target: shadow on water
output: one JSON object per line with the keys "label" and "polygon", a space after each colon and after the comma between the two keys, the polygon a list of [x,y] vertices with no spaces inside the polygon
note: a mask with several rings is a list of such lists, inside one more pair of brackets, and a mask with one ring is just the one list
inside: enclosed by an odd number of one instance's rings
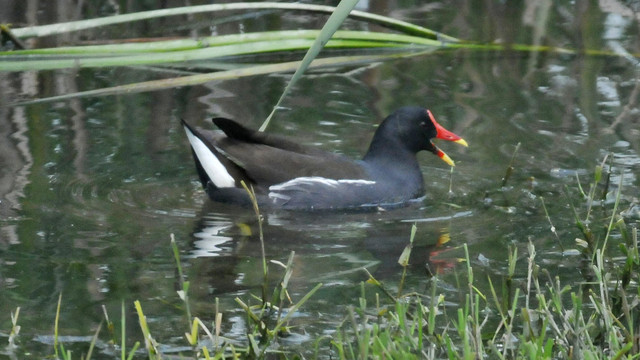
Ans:
{"label": "shadow on water", "polygon": [[[360,283],[369,279],[366,270],[393,292],[397,291],[402,268],[398,263],[399,257],[409,242],[411,223],[422,222],[413,243],[409,269],[411,289],[424,289],[432,276],[449,272],[458,264],[463,253],[451,247],[449,224],[453,219],[471,216],[470,212],[452,212],[448,215],[440,214],[436,217],[412,219],[423,205],[416,203],[412,206],[387,212],[309,212],[263,211],[265,252],[268,261],[275,260],[285,263],[290,253],[295,252],[293,274],[290,280],[289,293],[295,299],[302,298],[315,284],[322,283],[322,287],[291,323],[297,330],[286,341],[290,344],[303,344],[331,330],[327,326],[341,321],[348,306],[357,304]],[[226,305],[231,298],[251,299],[250,294],[258,294],[263,283],[258,224],[251,210],[230,205],[223,205],[206,202],[197,216],[185,256],[189,268],[188,275],[194,297],[206,309],[218,298]],[[247,325],[242,312],[231,311],[227,330],[241,339]],[[270,263],[269,270],[271,287],[281,280],[282,268]],[[455,284],[445,284],[449,291],[454,291]]]}
{"label": "shadow on water", "polygon": [[[405,217],[414,214],[419,205],[412,208],[398,209],[388,212],[352,212],[348,213],[334,212],[263,212],[264,224],[265,250],[267,257],[281,261],[293,250],[300,263],[296,265],[297,275],[310,281],[325,282],[330,279],[340,282],[342,277],[357,282],[367,277],[361,270],[363,266],[382,279],[398,275],[398,259],[409,240],[410,221]],[[251,258],[260,259],[260,246],[258,237],[257,220],[251,217],[247,209],[240,210],[243,215],[228,217],[231,212],[218,204],[207,203],[203,208],[204,213],[193,232],[190,254],[193,258],[216,257],[215,261],[208,262],[215,267],[207,272],[211,274],[227,273],[216,268],[223,262],[225,268]],[[414,220],[422,222],[431,221],[431,226],[422,226],[413,246],[412,269],[427,276],[436,268],[430,261],[430,255],[450,239],[446,223],[455,217],[468,216],[470,212],[460,212],[450,216]],[[232,264],[220,258],[235,258],[236,262]],[[242,283],[233,278],[234,283],[238,285]],[[218,281],[212,275],[212,281]]]}

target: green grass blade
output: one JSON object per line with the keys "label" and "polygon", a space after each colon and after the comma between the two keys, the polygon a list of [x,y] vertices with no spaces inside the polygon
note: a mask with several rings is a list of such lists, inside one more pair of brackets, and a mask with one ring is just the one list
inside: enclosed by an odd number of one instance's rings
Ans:
{"label": "green grass blade", "polygon": [[620,177],[615,199],[614,206],[610,219],[609,223],[602,247],[603,252],[606,251],[609,238],[611,232],[614,227],[614,222],[619,215],[617,211],[620,202],[622,189],[623,187],[624,171],[621,170]]}
{"label": "green grass blade", "polygon": [[291,318],[306,301],[310,299],[324,284],[320,283],[307,293],[294,305],[290,308],[284,318],[279,321],[274,328],[273,332],[277,334],[280,328],[291,319]]}
{"label": "green grass blade", "polygon": [[140,327],[144,337],[145,345],[149,359],[156,359],[156,353],[152,338],[149,329],[146,318],[144,314],[139,299],[133,302],[138,316],[139,322]]}
{"label": "green grass blade", "polygon": [[271,119],[275,112],[279,107],[282,101],[288,94],[297,81],[317,56],[324,46],[342,24],[349,14],[357,4],[358,0],[342,0],[323,27],[320,33],[305,55],[300,65],[288,83],[272,111],[259,129],[259,131],[265,131]]}
{"label": "green grass blade", "polygon": [[59,326],[60,310],[61,306],[62,294],[61,292],[59,295],[56,311],[56,314],[54,324],[54,347],[55,357],[58,358],[58,350],[59,338],[58,334]]}
{"label": "green grass blade", "polygon": [[102,322],[101,322],[98,327],[94,335],[91,340],[89,348],[85,357],[85,360],[90,360],[93,352],[93,350],[98,339],[98,336],[101,330],[102,324]]}
{"label": "green grass blade", "polygon": [[133,346],[129,353],[129,355],[126,360],[132,360],[134,355],[136,354],[136,352],[140,345],[140,342],[136,341]]}
{"label": "green grass blade", "polygon": [[121,300],[121,337],[120,341],[121,355],[121,360],[125,360],[126,359],[125,354],[126,356],[126,320],[125,305],[124,300]]}
{"label": "green grass blade", "polygon": [[20,307],[17,307],[15,313],[11,311],[11,316],[12,328],[8,340],[9,348],[12,348],[16,346],[15,341],[15,340],[19,333],[21,328],[18,324],[18,320],[20,311]]}

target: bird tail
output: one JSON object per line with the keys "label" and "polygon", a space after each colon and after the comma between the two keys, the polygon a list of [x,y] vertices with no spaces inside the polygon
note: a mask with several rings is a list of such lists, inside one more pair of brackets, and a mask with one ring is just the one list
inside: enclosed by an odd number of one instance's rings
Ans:
{"label": "bird tail", "polygon": [[217,188],[229,188],[237,186],[236,180],[232,174],[231,168],[233,164],[221,154],[215,147],[211,140],[201,131],[193,127],[182,118],[182,123],[191,147],[193,156],[198,174],[203,187],[213,186]]}

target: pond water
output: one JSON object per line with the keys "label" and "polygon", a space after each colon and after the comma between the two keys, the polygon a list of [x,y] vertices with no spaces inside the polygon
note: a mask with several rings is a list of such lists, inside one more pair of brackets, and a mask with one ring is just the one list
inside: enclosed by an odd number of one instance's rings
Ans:
{"label": "pond water", "polygon": [[[469,147],[438,143],[457,163],[454,170],[430,154],[419,154],[427,192],[424,201],[399,209],[377,212],[263,212],[266,258],[283,262],[295,251],[289,294],[297,301],[319,283],[324,284],[294,318],[294,335],[282,341],[304,352],[320,335],[330,333],[346,315],[346,307],[357,305],[366,269],[390,289],[396,289],[403,269],[396,261],[409,241],[412,224],[418,225],[405,290],[426,293],[433,275],[438,276],[438,289],[454,310],[468,289],[458,287],[458,276],[465,271],[463,244],[467,244],[480,288],[489,276],[498,280],[505,275],[509,248],[515,246],[523,258],[531,241],[547,269],[567,284],[585,281],[578,269],[584,258],[571,252],[580,234],[570,204],[584,217],[588,203],[578,195],[578,177],[586,190],[593,179],[594,169],[604,161],[612,181],[603,206],[611,206],[617,185],[622,184],[621,209],[637,209],[640,180],[640,126],[638,57],[573,55],[544,52],[446,50],[389,61],[310,71],[296,86],[267,131],[294,137],[299,142],[356,157],[362,156],[380,119],[401,105],[427,106],[443,126],[468,140]],[[180,118],[206,128],[213,116],[227,116],[257,129],[276,103],[291,74],[254,76],[162,91],[76,99],[35,105],[10,106],[16,99],[30,99],[173,76],[167,69],[147,67],[0,73],[0,341],[5,341],[11,328],[10,313],[20,306],[21,348],[0,351],[0,357],[16,358],[51,355],[57,299],[61,293],[60,334],[83,349],[104,317],[102,305],[119,324],[121,302],[126,306],[127,329],[133,340],[141,339],[133,302],[140,300],[155,338],[170,352],[184,350],[185,314],[176,291],[176,268],[169,237],[174,233],[190,288],[191,312],[211,324],[217,304],[224,317],[223,335],[243,344],[246,318],[234,299],[251,302],[249,293],[259,295],[262,282],[258,223],[252,209],[211,203],[199,184]],[[473,41],[547,45],[575,49],[639,52],[638,16],[617,1],[585,2],[545,1],[521,3],[460,1],[450,2],[377,1],[361,4],[362,9],[409,21],[457,37]],[[321,26],[324,16],[282,12],[261,12],[246,16],[224,15],[223,20],[207,15],[136,24],[42,41],[47,45],[100,38],[210,35],[211,29],[221,33]],[[46,0],[24,9],[21,1],[8,1],[7,21],[53,23],[68,17],[49,11]],[[105,331],[94,358],[112,358]],[[86,17],[111,13],[107,1],[103,5],[73,16]],[[512,159],[514,169],[505,186],[500,183]],[[283,275],[279,266],[269,265],[274,282]],[[367,25],[350,20],[346,28],[367,29]],[[526,261],[520,261],[518,275],[526,274]],[[626,221],[637,227],[638,218],[632,216]],[[607,215],[596,206],[594,217]],[[552,233],[549,217],[559,236]]]}

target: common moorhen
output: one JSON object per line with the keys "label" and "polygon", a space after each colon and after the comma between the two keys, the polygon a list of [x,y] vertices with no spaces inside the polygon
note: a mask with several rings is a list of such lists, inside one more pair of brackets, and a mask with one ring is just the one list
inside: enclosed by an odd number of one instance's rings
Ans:
{"label": "common moorhen", "polygon": [[254,188],[260,207],[291,209],[337,209],[398,206],[423,196],[425,192],[423,178],[416,156],[420,150],[430,151],[453,167],[453,161],[446,154],[432,143],[430,139],[437,138],[454,142],[467,146],[466,141],[438,124],[430,111],[420,107],[402,107],[387,117],[377,129],[367,152],[362,160],[353,160],[343,156],[299,144],[280,136],[254,131],[226,118],[214,118],[213,122],[221,131],[196,129],[183,120],[183,125],[190,143],[200,180],[210,198],[215,201],[243,204],[250,204],[249,195],[241,185],[241,181]]}

